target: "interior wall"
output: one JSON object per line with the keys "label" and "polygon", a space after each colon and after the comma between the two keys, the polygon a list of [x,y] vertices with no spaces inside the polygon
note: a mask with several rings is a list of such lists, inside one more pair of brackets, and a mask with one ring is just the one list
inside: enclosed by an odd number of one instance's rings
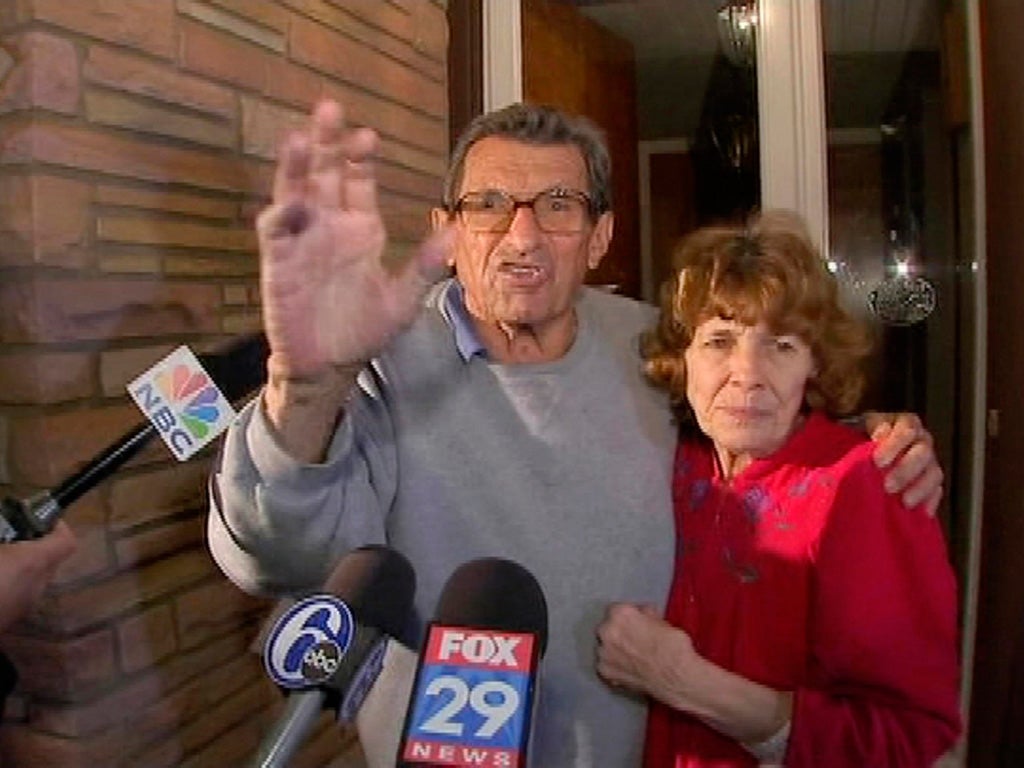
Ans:
{"label": "interior wall", "polygon": [[697,129],[714,59],[712,55],[683,55],[671,58],[640,58],[637,63],[638,132],[641,141],[685,138],[692,141]]}

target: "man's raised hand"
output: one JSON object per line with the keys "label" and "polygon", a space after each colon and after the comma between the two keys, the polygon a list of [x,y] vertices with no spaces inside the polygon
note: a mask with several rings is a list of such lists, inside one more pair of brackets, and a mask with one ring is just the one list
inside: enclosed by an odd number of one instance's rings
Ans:
{"label": "man's raised hand", "polygon": [[416,317],[424,291],[445,267],[449,236],[445,230],[428,238],[413,258],[396,271],[385,269],[381,261],[387,241],[378,203],[374,158],[380,140],[371,129],[347,127],[340,104],[324,100],[313,110],[308,129],[291,134],[282,145],[275,176],[272,203],[260,216],[257,223],[261,256],[261,283],[265,330],[271,347],[270,375],[298,379],[315,379],[336,366],[358,364],[374,356],[394,334]]}

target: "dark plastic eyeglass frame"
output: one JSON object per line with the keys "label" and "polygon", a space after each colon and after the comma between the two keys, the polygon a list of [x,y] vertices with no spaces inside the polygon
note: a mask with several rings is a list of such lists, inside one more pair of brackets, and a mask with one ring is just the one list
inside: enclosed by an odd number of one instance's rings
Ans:
{"label": "dark plastic eyeglass frame", "polygon": [[543,231],[552,234],[575,234],[583,230],[582,226],[578,229],[570,230],[550,229],[542,225],[541,218],[537,215],[536,204],[538,200],[547,195],[556,198],[564,198],[573,199],[584,204],[585,215],[593,221],[594,217],[593,204],[590,197],[584,192],[573,189],[555,187],[540,191],[530,199],[518,199],[503,190],[493,189],[471,191],[464,194],[455,202],[449,211],[454,215],[462,215],[465,201],[468,197],[490,194],[499,195],[511,202],[511,209],[506,212],[507,220],[502,227],[472,229],[477,232],[497,234],[507,232],[511,225],[519,209],[525,207],[529,208],[533,214],[538,227]]}

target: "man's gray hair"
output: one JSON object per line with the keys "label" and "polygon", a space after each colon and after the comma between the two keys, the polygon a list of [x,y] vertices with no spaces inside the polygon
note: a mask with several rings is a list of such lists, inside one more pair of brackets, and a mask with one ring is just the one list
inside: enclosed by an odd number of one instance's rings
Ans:
{"label": "man's gray hair", "polygon": [[499,137],[544,146],[572,144],[579,148],[585,162],[589,183],[588,196],[591,202],[591,214],[596,216],[611,209],[612,201],[611,178],[611,162],[603,132],[590,120],[581,116],[573,116],[552,107],[518,103],[479,116],[473,120],[462,134],[452,153],[443,188],[443,204],[448,211],[452,211],[456,203],[464,172],[466,156],[470,148],[479,140],[489,137]]}

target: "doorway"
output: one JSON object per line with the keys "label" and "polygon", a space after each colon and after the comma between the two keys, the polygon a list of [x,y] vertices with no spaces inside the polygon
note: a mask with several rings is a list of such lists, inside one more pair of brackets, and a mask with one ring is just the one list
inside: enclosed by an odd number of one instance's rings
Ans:
{"label": "doorway", "polygon": [[[971,87],[967,59],[977,35],[976,10],[964,0],[762,1],[755,59],[731,55],[717,15],[718,3],[705,0],[523,0],[519,3],[491,3],[504,15],[499,25],[483,26],[483,39],[521,39],[519,49],[484,57],[485,76],[513,86],[484,88],[494,98],[552,100],[600,119],[600,109],[635,110],[635,142],[615,167],[636,179],[636,193],[616,216],[636,216],[635,242],[623,237],[611,283],[622,292],[651,301],[668,266],[669,245],[692,228],[763,205],[801,211],[839,278],[847,298],[874,327],[881,342],[869,406],[917,411],[928,425],[948,481],[941,515],[961,585],[965,703],[969,698],[974,643],[984,443],[985,350],[983,224],[979,178],[977,95]],[[634,92],[563,68],[568,59],[602,58],[583,43],[611,39],[616,50],[631,52]],[[559,48],[548,45],[558,26],[570,29]],[[568,92],[560,103],[554,84]]]}

